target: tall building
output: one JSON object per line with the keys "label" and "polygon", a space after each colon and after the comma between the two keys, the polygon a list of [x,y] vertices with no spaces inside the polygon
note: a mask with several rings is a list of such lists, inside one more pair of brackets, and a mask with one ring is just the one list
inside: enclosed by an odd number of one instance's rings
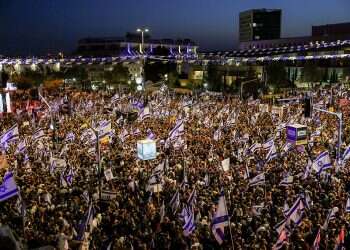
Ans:
{"label": "tall building", "polygon": [[324,37],[337,36],[341,36],[345,34],[350,34],[350,23],[338,23],[336,24],[329,24],[317,26],[312,26],[312,36],[316,37],[320,36],[319,37],[323,36]]}
{"label": "tall building", "polygon": [[247,11],[241,12],[239,18],[240,18],[239,29],[240,39],[240,43],[243,42],[255,41],[264,40],[279,39],[281,35],[281,19],[282,11],[279,9],[253,9]]}

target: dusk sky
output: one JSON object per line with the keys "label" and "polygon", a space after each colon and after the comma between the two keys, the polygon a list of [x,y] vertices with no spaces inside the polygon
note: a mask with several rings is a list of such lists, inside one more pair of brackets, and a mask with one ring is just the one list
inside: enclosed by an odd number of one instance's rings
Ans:
{"label": "dusk sky", "polygon": [[152,37],[157,38],[190,38],[197,42],[201,49],[211,50],[222,49],[234,49],[238,42],[238,20],[239,12],[253,8],[282,8],[282,37],[307,35],[311,34],[311,26],[331,23],[350,22],[350,0],[344,0],[8,0],[0,0],[0,54],[8,55],[12,54],[33,55],[62,50],[69,54],[75,49],[78,39],[85,37],[106,36],[123,36],[128,31],[134,31],[137,27],[144,26],[150,28]]}

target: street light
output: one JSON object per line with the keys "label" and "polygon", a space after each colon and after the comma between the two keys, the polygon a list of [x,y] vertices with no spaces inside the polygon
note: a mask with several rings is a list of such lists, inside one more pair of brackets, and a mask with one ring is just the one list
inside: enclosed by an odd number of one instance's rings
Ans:
{"label": "street light", "polygon": [[145,29],[138,28],[136,31],[139,33],[141,33],[141,49],[140,53],[142,53],[144,49],[144,33],[148,33],[149,31],[149,29],[147,28],[143,28]]}

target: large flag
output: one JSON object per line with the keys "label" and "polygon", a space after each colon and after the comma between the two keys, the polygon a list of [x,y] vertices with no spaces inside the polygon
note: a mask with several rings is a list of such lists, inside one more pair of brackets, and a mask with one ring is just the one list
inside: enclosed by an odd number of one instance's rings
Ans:
{"label": "large flag", "polygon": [[11,172],[6,172],[3,178],[3,181],[1,185],[0,186],[0,201],[4,201],[14,196],[19,194],[19,190],[14,179],[13,173]]}
{"label": "large flag", "polygon": [[267,155],[266,156],[266,162],[268,162],[273,159],[277,157],[277,151],[275,146],[274,143],[273,143],[271,147],[270,146],[269,151]]}
{"label": "large flag", "polygon": [[169,138],[170,140],[174,140],[175,139],[183,134],[184,134],[184,121],[182,120],[180,120],[176,122],[175,126],[169,133]]}
{"label": "large flag", "polygon": [[262,173],[249,180],[249,186],[254,187],[252,186],[265,185],[265,175],[266,174]]}
{"label": "large flag", "polygon": [[196,203],[197,196],[196,189],[194,188],[189,197],[187,201],[187,203],[189,207],[193,207]]}
{"label": "large flag", "polygon": [[0,137],[0,145],[7,145],[8,143],[13,141],[19,138],[18,125],[16,124],[8,130],[2,135]]}
{"label": "large flag", "polygon": [[229,225],[229,219],[228,212],[226,208],[226,203],[224,193],[222,189],[221,194],[219,200],[218,205],[212,220],[211,228],[215,238],[220,245],[223,243],[224,239],[224,228]]}
{"label": "large flag", "polygon": [[301,197],[299,196],[297,200],[296,200],[292,206],[286,214],[286,218],[291,220],[297,225],[299,225],[301,223],[303,216],[305,208],[305,205]]}
{"label": "large flag", "polygon": [[323,152],[317,157],[313,163],[312,168],[317,172],[315,173],[319,174],[323,171],[327,169],[330,169],[332,166],[329,154],[326,150],[325,152]]}
{"label": "large flag", "polygon": [[80,224],[78,230],[77,240],[81,241],[84,240],[85,232],[86,231],[88,226],[91,226],[92,223],[94,218],[94,214],[95,212],[92,203],[92,201],[90,201],[89,207],[87,212],[85,215],[85,217]]}
{"label": "large flag", "polygon": [[336,214],[339,210],[339,208],[337,207],[332,207],[334,208],[330,209],[325,222],[323,226],[323,229],[326,230],[327,230],[329,222],[332,220],[335,220],[336,216]]}
{"label": "large flag", "polygon": [[172,210],[173,214],[175,214],[177,210],[180,205],[180,198],[179,193],[177,190],[176,192],[172,198],[169,204]]}
{"label": "large flag", "polygon": [[112,131],[111,125],[111,121],[105,121],[105,120],[100,122],[98,127],[97,128],[99,139],[101,140],[106,137],[111,135]]}
{"label": "large flag", "polygon": [[189,213],[188,215],[184,217],[184,221],[183,232],[186,237],[190,235],[195,229],[196,228],[195,223],[195,217],[193,209],[194,208],[190,209],[189,208]]}

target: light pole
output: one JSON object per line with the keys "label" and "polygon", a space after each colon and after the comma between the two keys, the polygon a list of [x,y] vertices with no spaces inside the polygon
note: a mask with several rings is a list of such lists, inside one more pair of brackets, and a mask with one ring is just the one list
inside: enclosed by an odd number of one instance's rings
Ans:
{"label": "light pole", "polygon": [[142,84],[142,89],[144,89],[145,73],[144,66],[145,68],[145,61],[146,59],[144,53],[144,33],[148,33],[149,31],[149,29],[147,28],[142,28],[144,29],[139,28],[138,27],[137,32],[141,33],[141,45],[140,52],[142,55],[142,79],[143,77]]}
{"label": "light pole", "polygon": [[142,28],[144,29],[138,28],[137,31],[139,33],[141,33],[141,44],[140,53],[143,53],[144,47],[144,33],[148,33],[149,31],[149,29],[147,28]]}

